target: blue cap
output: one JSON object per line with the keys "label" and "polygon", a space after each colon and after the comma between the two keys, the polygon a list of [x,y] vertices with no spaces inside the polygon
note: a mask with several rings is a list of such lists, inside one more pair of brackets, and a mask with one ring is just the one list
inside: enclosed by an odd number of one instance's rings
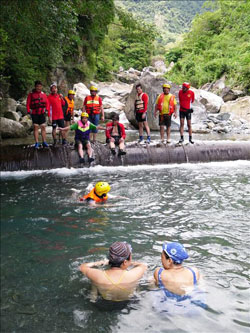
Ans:
{"label": "blue cap", "polygon": [[187,259],[189,257],[183,245],[177,242],[174,242],[170,243],[164,243],[163,246],[163,250],[175,263],[180,264],[181,264],[183,260]]}

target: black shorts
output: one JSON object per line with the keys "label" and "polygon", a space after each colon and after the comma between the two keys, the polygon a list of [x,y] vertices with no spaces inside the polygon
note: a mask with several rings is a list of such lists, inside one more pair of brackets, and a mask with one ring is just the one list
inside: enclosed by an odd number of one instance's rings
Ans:
{"label": "black shorts", "polygon": [[[112,139],[113,137],[115,141],[115,145],[117,145],[118,146],[120,142],[119,143],[120,137],[118,136],[112,136]],[[110,139],[107,138],[106,141],[106,143],[110,143]]]}
{"label": "black shorts", "polygon": [[40,125],[45,124],[46,122],[45,114],[31,114],[31,116],[33,124]]}
{"label": "black shorts", "polygon": [[64,128],[64,119],[58,119],[56,120],[52,120],[52,126],[54,130],[57,126],[63,128]]}
{"label": "black shorts", "polygon": [[[136,118],[137,122],[143,122],[147,121],[147,112],[143,112],[143,113],[136,112]],[[142,115],[145,115],[145,117],[143,120]]]}
{"label": "black shorts", "polygon": [[70,121],[71,119],[71,113],[69,112],[66,114],[64,114],[64,120],[66,121]]}
{"label": "black shorts", "polygon": [[186,111],[180,111],[179,114],[180,119],[185,119],[186,117],[187,120],[191,120],[191,113]]}
{"label": "black shorts", "polygon": [[171,117],[173,116],[166,114],[162,115],[160,115],[159,118],[159,126],[163,126],[170,127],[171,125]]}
{"label": "black shorts", "polygon": [[83,149],[86,149],[86,147],[89,142],[89,140],[76,140],[75,142],[75,146],[78,147],[80,143],[81,145],[82,143]]}

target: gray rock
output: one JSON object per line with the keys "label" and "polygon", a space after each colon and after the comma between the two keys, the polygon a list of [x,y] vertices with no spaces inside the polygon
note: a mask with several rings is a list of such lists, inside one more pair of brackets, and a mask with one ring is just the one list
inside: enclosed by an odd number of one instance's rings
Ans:
{"label": "gray rock", "polygon": [[220,111],[221,107],[224,103],[222,98],[221,97],[216,95],[213,93],[200,89],[193,89],[195,93],[196,99],[198,101],[205,106],[207,112],[212,113],[217,113]]}
{"label": "gray rock", "polygon": [[30,116],[27,115],[25,116],[21,119],[20,124],[22,124],[27,131],[31,132],[33,129],[33,124],[31,119]]}
{"label": "gray rock", "polygon": [[17,112],[13,111],[7,111],[4,113],[4,117],[8,119],[11,119],[15,121],[19,121],[20,120],[20,116]]}
{"label": "gray rock", "polygon": [[27,110],[26,105],[20,104],[18,104],[16,110],[16,111],[21,113],[23,117],[24,116],[27,115]]}
{"label": "gray rock", "polygon": [[221,113],[217,115],[217,119],[222,121],[226,121],[230,119],[231,116],[230,113]]}
{"label": "gray rock", "polygon": [[2,138],[20,138],[25,137],[28,135],[23,125],[16,121],[9,119],[1,117],[0,120],[0,124],[1,134]]}

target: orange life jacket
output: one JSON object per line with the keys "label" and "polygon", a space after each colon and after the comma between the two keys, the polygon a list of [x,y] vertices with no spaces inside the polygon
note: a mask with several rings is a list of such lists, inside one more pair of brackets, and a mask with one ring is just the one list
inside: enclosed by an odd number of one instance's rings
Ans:
{"label": "orange life jacket", "polygon": [[86,111],[88,114],[95,113],[93,114],[98,114],[102,111],[100,111],[101,106],[100,103],[99,96],[97,96],[93,97],[90,95],[86,97],[86,103],[85,108],[86,106]]}
{"label": "orange life jacket", "polygon": [[107,195],[101,198],[100,197],[96,195],[94,187],[87,195],[83,196],[83,199],[92,199],[96,202],[103,202],[107,200],[108,198],[108,196]]}
{"label": "orange life jacket", "polygon": [[74,102],[73,98],[71,101],[68,97],[65,97],[65,99],[67,103],[68,107],[65,113],[67,115],[69,112],[72,116],[73,115],[74,107]]}
{"label": "orange life jacket", "polygon": [[[168,114],[170,115],[174,113],[175,105],[174,103],[175,97],[174,95],[171,95],[169,102],[169,112]],[[158,101],[157,106],[157,110],[161,111],[160,112],[161,115],[162,113],[164,98],[165,94],[163,93],[162,93],[159,98]]]}

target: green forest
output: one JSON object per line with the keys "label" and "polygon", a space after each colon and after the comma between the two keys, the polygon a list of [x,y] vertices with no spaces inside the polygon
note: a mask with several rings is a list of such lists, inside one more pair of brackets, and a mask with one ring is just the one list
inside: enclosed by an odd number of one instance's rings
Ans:
{"label": "green forest", "polygon": [[[50,74],[56,67],[66,70],[68,80],[73,83],[77,81],[87,82],[92,79],[104,81],[113,79],[113,74],[121,66],[125,69],[132,67],[139,70],[151,64],[152,58],[160,55],[165,58],[167,63],[174,61],[176,65],[167,77],[178,84],[187,79],[195,86],[214,81],[223,74],[227,75],[228,83],[249,90],[249,28],[248,17],[250,2],[246,0],[238,1],[233,0],[212,2],[212,7],[208,2],[202,10],[203,1],[179,1],[107,0],[103,1],[89,0],[0,0],[1,5],[0,36],[0,71],[1,95],[7,94],[16,99],[23,97],[38,78],[48,85]],[[167,43],[174,42],[184,33],[183,40],[170,49]]]}

